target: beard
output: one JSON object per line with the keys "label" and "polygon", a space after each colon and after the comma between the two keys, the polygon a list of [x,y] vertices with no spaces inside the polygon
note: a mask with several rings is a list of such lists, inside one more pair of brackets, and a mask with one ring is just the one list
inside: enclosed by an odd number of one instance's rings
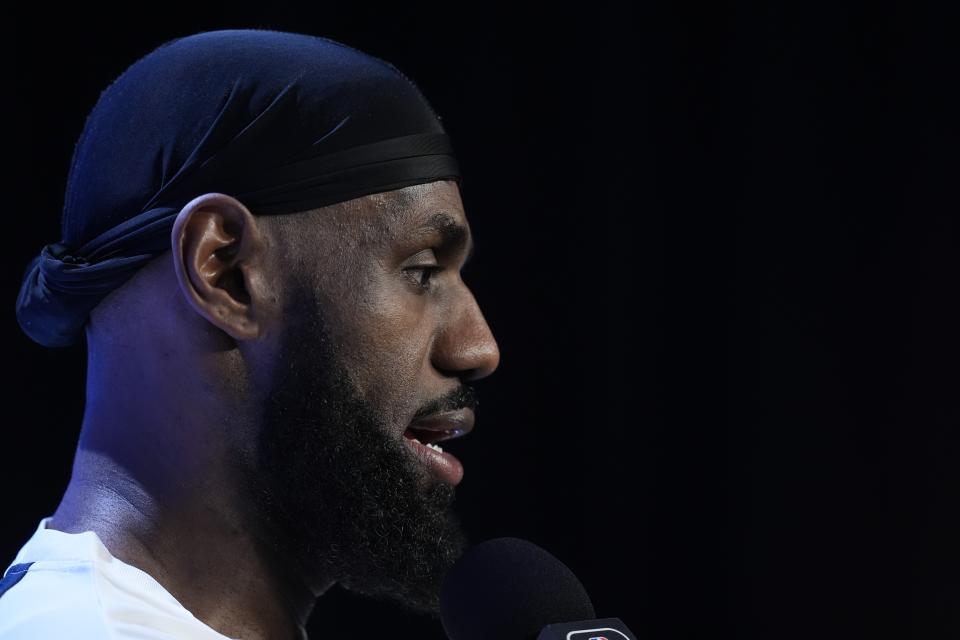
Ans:
{"label": "beard", "polygon": [[[256,451],[256,468],[250,478],[255,515],[274,553],[312,577],[335,581],[349,591],[382,600],[391,600],[412,611],[439,618],[439,591],[444,577],[469,543],[453,510],[454,487],[440,482],[426,482],[427,474],[383,412],[365,401],[349,379],[332,344],[320,305],[304,298],[302,288],[287,312],[289,323],[282,336],[275,373],[263,407],[263,420]],[[471,388],[464,386],[428,406],[431,411],[477,405]]]}

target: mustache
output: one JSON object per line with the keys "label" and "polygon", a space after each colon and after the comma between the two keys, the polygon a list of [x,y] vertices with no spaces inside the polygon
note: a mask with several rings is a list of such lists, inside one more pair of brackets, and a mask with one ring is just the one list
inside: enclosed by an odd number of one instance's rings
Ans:
{"label": "mustache", "polygon": [[479,406],[479,400],[476,390],[472,387],[466,384],[462,384],[439,398],[431,401],[419,409],[414,416],[413,420],[436,413],[467,408],[474,410]]}

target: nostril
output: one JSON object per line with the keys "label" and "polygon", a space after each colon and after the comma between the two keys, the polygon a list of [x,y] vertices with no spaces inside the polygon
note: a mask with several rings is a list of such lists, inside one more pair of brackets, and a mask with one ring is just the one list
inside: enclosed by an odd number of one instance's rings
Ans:
{"label": "nostril", "polygon": [[499,364],[499,351],[495,346],[494,349],[479,356],[481,362],[476,366],[470,369],[466,374],[465,379],[469,381],[475,381],[486,377],[492,374],[497,368]]}

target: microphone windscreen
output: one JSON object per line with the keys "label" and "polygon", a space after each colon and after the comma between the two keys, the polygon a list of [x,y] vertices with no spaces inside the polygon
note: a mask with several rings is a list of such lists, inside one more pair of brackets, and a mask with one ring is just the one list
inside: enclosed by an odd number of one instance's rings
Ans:
{"label": "microphone windscreen", "polygon": [[534,640],[547,624],[595,618],[594,608],[582,584],[568,567],[544,549],[526,540],[505,537],[486,541],[469,548],[448,572],[441,587],[440,602],[441,622],[450,640]]}

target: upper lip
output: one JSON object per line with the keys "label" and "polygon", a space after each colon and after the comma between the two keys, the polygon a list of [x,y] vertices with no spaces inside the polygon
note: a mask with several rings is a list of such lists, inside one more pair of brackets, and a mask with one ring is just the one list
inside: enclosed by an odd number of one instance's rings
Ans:
{"label": "upper lip", "polygon": [[410,434],[425,444],[433,443],[457,438],[467,434],[473,429],[475,418],[474,410],[468,408],[463,408],[458,410],[441,412],[418,418],[411,422],[405,433]]}

